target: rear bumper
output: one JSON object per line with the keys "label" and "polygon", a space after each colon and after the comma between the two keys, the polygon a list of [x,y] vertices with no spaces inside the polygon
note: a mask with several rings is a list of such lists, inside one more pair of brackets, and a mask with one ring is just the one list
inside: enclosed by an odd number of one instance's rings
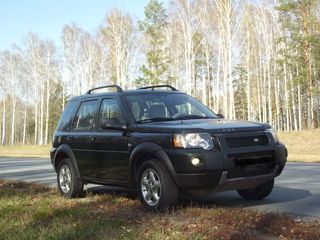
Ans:
{"label": "rear bumper", "polygon": [[54,148],[54,147],[50,149],[50,157],[51,163],[53,166],[54,168],[54,159],[57,148]]}

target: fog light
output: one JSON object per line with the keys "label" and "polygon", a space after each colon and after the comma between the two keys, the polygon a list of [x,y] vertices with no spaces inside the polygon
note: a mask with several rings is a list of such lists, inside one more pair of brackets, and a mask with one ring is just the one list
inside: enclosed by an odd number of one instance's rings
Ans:
{"label": "fog light", "polygon": [[191,162],[193,165],[198,167],[198,166],[202,165],[202,163],[200,159],[198,158],[195,158],[191,159]]}

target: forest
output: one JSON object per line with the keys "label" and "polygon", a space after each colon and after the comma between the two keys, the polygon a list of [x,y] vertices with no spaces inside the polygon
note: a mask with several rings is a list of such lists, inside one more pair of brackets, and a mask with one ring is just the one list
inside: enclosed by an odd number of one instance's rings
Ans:
{"label": "forest", "polygon": [[33,32],[29,32],[19,43],[13,43],[11,48],[0,52],[0,144],[33,144],[44,145],[49,143],[60,115],[66,103],[73,96],[83,94],[92,87],[116,83],[125,89],[133,89],[140,86],[159,84],[169,84],[196,98],[208,106],[215,112],[224,114],[225,118],[267,122],[279,131],[296,131],[319,128],[320,120],[320,0],[264,0],[258,1],[240,0],[171,0],[166,9],[162,1],[151,0],[146,6],[143,19],[137,19],[128,12],[117,9],[108,10],[104,18],[94,32],[88,32],[73,23],[67,23],[61,30],[61,41],[57,43],[49,39],[43,39]]}

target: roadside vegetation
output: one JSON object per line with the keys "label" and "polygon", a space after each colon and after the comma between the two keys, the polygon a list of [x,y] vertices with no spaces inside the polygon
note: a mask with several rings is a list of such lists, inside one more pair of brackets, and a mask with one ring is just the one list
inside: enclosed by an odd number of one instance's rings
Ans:
{"label": "roadside vegetation", "polygon": [[295,131],[291,132],[282,132],[278,134],[281,142],[282,142],[287,146],[289,154],[288,161],[297,162],[320,162],[320,131],[318,128],[317,130],[313,130],[298,132]]}
{"label": "roadside vegetation", "polygon": [[261,212],[239,208],[217,206],[210,203],[197,203],[183,202],[178,206],[178,210],[167,213],[156,214],[144,211],[136,198],[127,194],[112,193],[95,195],[88,193],[86,198],[68,200],[61,197],[55,189],[33,184],[18,182],[11,182],[0,180],[0,239],[122,239],[260,239],[320,239],[320,222],[304,222],[287,215]]}
{"label": "roadside vegetation", "polygon": [[[299,162],[320,162],[320,130],[319,129],[310,131],[290,132],[279,132],[279,137],[281,141],[287,146],[289,153],[288,161]],[[49,156],[50,145],[45,145],[41,146],[35,145],[9,145],[5,146],[0,146],[0,157],[44,157],[48,158]]]}
{"label": "roadside vegetation", "polygon": [[145,7],[144,16],[139,19],[133,16],[131,11],[120,9],[107,9],[100,22],[88,32],[79,25],[66,22],[61,30],[61,41],[57,42],[24,28],[28,33],[9,47],[0,51],[0,144],[32,143],[39,145],[48,143],[67,100],[73,96],[83,94],[93,86],[117,84],[126,89],[155,84],[169,84],[201,101],[210,108],[221,112],[228,119],[245,119],[271,123],[277,130],[303,130],[320,128],[320,85],[319,81],[320,69],[320,0],[289,0],[275,1],[257,0],[253,1],[243,0],[169,0],[166,5],[159,0],[149,0]]}
{"label": "roadside vegetation", "polygon": [[16,145],[12,145],[0,146],[0,157],[42,157],[47,158],[49,157],[50,145],[41,145],[43,146],[37,145],[25,145],[20,144]]}

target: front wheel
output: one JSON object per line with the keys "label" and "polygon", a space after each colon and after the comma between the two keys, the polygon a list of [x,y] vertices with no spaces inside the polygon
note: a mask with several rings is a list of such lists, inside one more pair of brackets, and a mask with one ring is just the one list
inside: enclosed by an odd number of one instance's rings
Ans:
{"label": "front wheel", "polygon": [[274,185],[274,179],[272,179],[267,182],[262,184],[258,186],[253,188],[237,190],[238,194],[243,198],[247,200],[261,200],[265,198],[272,192]]}
{"label": "front wheel", "polygon": [[58,188],[62,196],[66,197],[67,198],[72,198],[81,196],[83,193],[83,183],[77,178],[74,166],[69,158],[66,158],[61,161],[58,167],[57,174],[57,178]]}
{"label": "front wheel", "polygon": [[137,185],[138,195],[141,202],[147,210],[158,211],[163,211],[167,210],[171,208],[176,204],[178,196],[178,191],[177,187],[173,181],[167,169],[163,163],[156,159],[152,159],[145,162],[140,166],[137,177]]}

